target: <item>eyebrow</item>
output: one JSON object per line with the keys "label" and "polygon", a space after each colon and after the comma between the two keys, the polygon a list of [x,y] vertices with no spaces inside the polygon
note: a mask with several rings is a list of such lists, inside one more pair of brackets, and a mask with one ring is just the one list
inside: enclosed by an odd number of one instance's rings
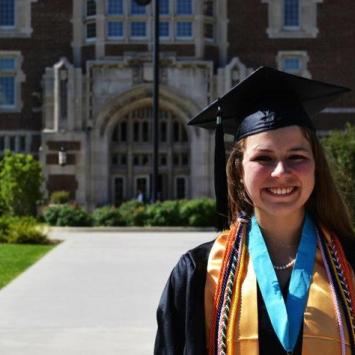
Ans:
{"label": "eyebrow", "polygon": [[[288,151],[294,152],[292,151],[298,151],[309,152],[310,150],[302,146],[297,146],[290,148]],[[273,151],[273,150],[266,148],[259,148],[258,146],[253,149],[253,150],[258,151],[272,153]]]}

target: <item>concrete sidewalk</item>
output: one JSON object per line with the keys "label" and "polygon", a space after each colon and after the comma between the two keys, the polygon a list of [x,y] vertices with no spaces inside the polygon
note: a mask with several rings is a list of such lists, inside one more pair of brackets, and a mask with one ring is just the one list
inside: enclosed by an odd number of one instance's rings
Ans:
{"label": "concrete sidewalk", "polygon": [[215,232],[195,233],[154,232],[106,233],[68,233],[57,231],[52,237],[66,239],[36,264],[6,287],[0,291],[0,354],[9,355],[85,355],[116,355],[120,354],[139,355],[152,354],[156,326],[155,319],[155,311],[159,298],[168,275],[182,253],[194,246],[214,238]]}

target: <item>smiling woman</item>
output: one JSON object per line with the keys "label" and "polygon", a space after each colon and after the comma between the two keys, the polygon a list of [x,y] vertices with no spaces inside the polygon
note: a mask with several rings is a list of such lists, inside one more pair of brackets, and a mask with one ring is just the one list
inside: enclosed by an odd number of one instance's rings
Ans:
{"label": "smiling woman", "polygon": [[[223,136],[222,124],[225,131],[235,135],[235,143],[227,164],[229,228],[220,234],[214,242],[204,244],[184,254],[172,273],[162,296],[157,315],[158,331],[155,346],[155,354],[259,354],[264,355],[299,354],[355,354],[355,284],[353,275],[355,240],[347,209],[337,192],[310,117],[323,109],[331,98],[345,92],[345,88],[298,77],[269,68],[261,68],[195,117],[190,123],[205,128],[216,128],[216,150],[222,148],[218,136]],[[224,189],[216,185],[217,202],[224,199]],[[222,154],[215,161],[220,164]],[[221,185],[224,179],[216,179]],[[224,172],[216,170],[217,175]]]}

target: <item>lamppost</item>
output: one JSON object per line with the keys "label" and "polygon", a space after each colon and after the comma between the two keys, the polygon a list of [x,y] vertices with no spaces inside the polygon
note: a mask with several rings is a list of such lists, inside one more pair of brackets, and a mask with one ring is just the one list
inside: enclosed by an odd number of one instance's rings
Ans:
{"label": "lamppost", "polygon": [[58,162],[60,166],[63,166],[67,164],[67,154],[63,146],[61,146],[58,152]]}
{"label": "lamppost", "polygon": [[[154,9],[153,13],[154,21],[154,30],[153,53],[153,69],[154,73],[153,80],[153,132],[152,136],[153,144],[153,167],[152,180],[151,201],[154,203],[157,199],[158,176],[159,140],[159,74],[159,0],[153,0],[154,4]],[[152,0],[135,0],[136,3],[142,6],[145,6],[151,3]]]}

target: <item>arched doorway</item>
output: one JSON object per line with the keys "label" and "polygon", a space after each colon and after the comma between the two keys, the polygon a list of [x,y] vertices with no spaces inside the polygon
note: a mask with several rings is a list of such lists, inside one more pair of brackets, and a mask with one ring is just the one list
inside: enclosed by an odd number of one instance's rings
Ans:
{"label": "arched doorway", "polygon": [[[110,175],[112,179],[112,203],[119,206],[123,201],[135,198],[142,192],[145,202],[150,199],[153,150],[152,141],[152,126],[153,118],[151,106],[144,106],[131,111],[117,121],[113,128],[109,146],[110,162]],[[172,111],[162,109],[159,115],[159,165],[158,194],[160,200],[189,198],[189,175],[190,168],[189,139],[185,125]]]}

